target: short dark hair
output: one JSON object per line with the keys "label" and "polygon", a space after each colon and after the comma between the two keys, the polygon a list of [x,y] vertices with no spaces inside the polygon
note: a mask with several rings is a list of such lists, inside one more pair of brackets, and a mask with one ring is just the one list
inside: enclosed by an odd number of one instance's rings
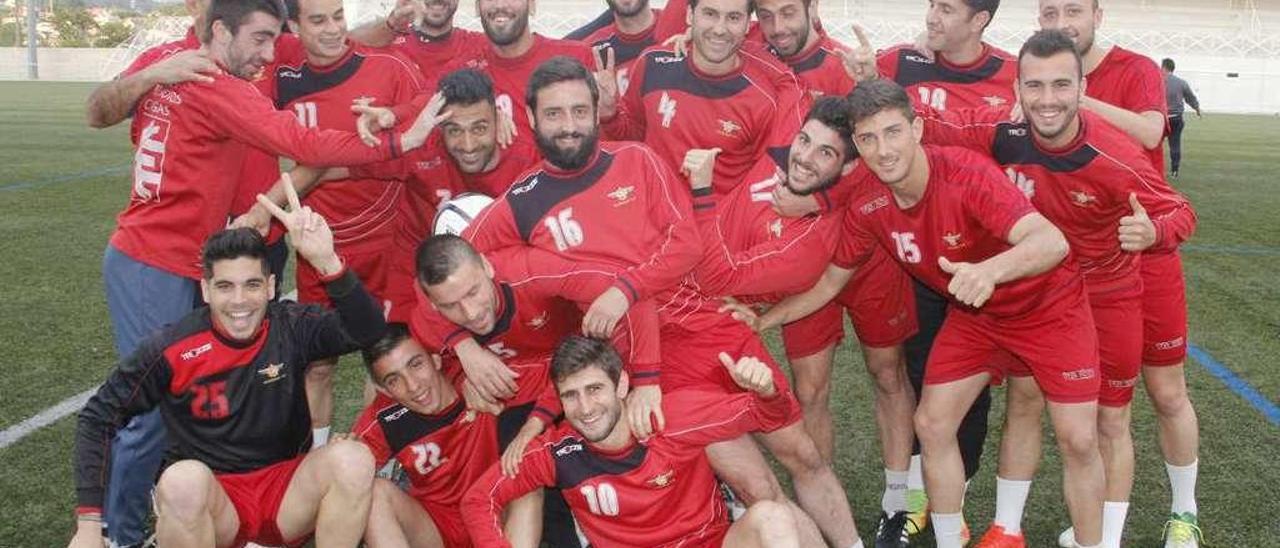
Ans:
{"label": "short dark hair", "polygon": [[204,243],[201,256],[203,278],[210,281],[213,276],[213,267],[216,262],[241,258],[249,258],[256,259],[260,262],[264,276],[270,276],[270,270],[267,259],[267,247],[262,237],[255,229],[245,228],[224,229],[211,235]]}
{"label": "short dark hair", "polygon": [[559,383],[571,375],[592,366],[601,368],[615,385],[619,382],[623,366],[621,358],[609,341],[574,334],[565,337],[558,345],[552,357],[550,369],[553,383]]}
{"label": "short dark hair", "polygon": [[963,0],[965,5],[971,10],[971,17],[985,11],[989,14],[988,22],[983,26],[984,30],[993,21],[1000,4],[1000,0]]}
{"label": "short dark hair", "polygon": [[1027,55],[1042,59],[1048,58],[1061,53],[1069,53],[1076,61],[1078,79],[1083,77],[1083,68],[1080,53],[1076,50],[1073,42],[1070,37],[1061,30],[1050,29],[1037,31],[1031,35],[1023,45],[1019,52],[1018,58],[1020,66],[1023,58]]}
{"label": "short dark hair", "polygon": [[1161,67],[1169,72],[1174,72],[1176,67],[1174,60],[1170,58],[1164,58],[1161,62]]}
{"label": "short dark hair", "polygon": [[823,96],[816,100],[806,116],[805,121],[816,120],[831,129],[837,132],[844,147],[843,151],[845,156],[843,163],[848,163],[857,157],[857,152],[852,141],[853,132],[848,101],[844,98],[833,96]]}
{"label": "short dark hair", "polygon": [[[757,5],[757,0],[747,0],[747,11],[748,15],[752,14],[755,12]],[[695,9],[699,3],[699,0],[688,0],[688,6],[690,10]],[[802,0],[807,11],[812,0]]]}
{"label": "short dark hair", "polygon": [[472,105],[483,101],[491,105],[495,104],[495,95],[492,81],[488,75],[475,69],[464,68],[449,73],[440,80],[438,88],[444,99],[446,107],[456,105],[463,106]]}
{"label": "short dark hair", "polygon": [[859,84],[847,97],[849,108],[850,125],[852,126],[883,111],[891,109],[899,109],[909,121],[914,120],[916,115],[909,96],[903,88],[892,81],[882,78]]}
{"label": "short dark hair", "polygon": [[565,56],[555,56],[540,64],[534,71],[528,80],[525,99],[529,108],[536,111],[537,107],[537,93],[546,87],[557,83],[569,81],[584,81],[589,89],[592,97],[593,107],[598,106],[599,96],[599,88],[593,75],[579,60]]}
{"label": "short dark hair", "polygon": [[212,26],[215,21],[221,21],[233,35],[237,34],[240,27],[252,13],[261,12],[283,21],[287,12],[280,0],[212,0],[209,6],[205,23],[206,27],[203,31],[206,40],[210,40],[212,36]]}
{"label": "short dark hair", "polygon": [[460,266],[469,262],[480,262],[480,256],[468,242],[459,236],[448,234],[441,234],[429,237],[418,246],[415,259],[416,271],[419,282],[427,286],[440,284],[447,280]]}
{"label": "short dark hair", "polygon": [[374,364],[398,347],[402,342],[411,337],[406,323],[389,323],[384,335],[373,343],[361,349],[361,353],[367,372],[373,381],[380,384],[380,379],[375,375]]}

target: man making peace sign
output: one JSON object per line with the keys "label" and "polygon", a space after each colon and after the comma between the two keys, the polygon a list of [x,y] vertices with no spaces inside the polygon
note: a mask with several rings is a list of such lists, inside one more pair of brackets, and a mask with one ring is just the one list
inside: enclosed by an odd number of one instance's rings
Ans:
{"label": "man making peace sign", "polygon": [[275,545],[295,542],[314,534],[337,546],[355,546],[366,524],[374,468],[371,453],[359,442],[338,441],[309,453],[311,428],[304,386],[304,368],[317,359],[345,354],[378,340],[386,329],[381,310],[334,251],[332,234],[324,218],[301,205],[286,174],[284,184],[291,208],[287,212],[259,195],[259,199],[288,230],[296,252],[322,274],[334,310],[288,302],[271,302],[275,286],[267,265],[265,242],[252,228],[227,229],[214,234],[203,244],[201,289],[206,305],[156,334],[120,363],[79,415],[75,460],[79,523],[71,546],[104,546],[100,510],[108,484],[112,434],[134,416],[159,408],[168,430],[174,463],[163,471],[155,492],[157,542],[164,546],[220,546],[253,542]]}

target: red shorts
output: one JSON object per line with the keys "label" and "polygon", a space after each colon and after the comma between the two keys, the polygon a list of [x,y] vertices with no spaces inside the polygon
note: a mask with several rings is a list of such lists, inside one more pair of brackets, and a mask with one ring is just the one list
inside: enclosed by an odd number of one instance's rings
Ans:
{"label": "red shorts", "polygon": [[848,313],[856,335],[862,345],[874,348],[886,348],[899,345],[917,332],[917,322],[912,284],[909,275],[878,245],[870,259],[856,269],[848,284],[833,301],[809,316],[783,326],[783,338],[788,358],[793,359],[812,355],[839,342],[843,336],[842,308]]}
{"label": "red shorts", "polygon": [[[794,424],[802,419],[801,409],[790,388],[788,379],[758,336],[744,324],[725,314],[717,314],[721,319],[707,328],[693,331],[671,324],[665,325],[661,332],[662,366],[660,387],[664,393],[682,389],[721,391],[728,393],[739,393],[743,390],[733,380],[719,358],[721,351],[736,359],[745,356],[754,356],[768,365],[773,372],[776,388],[789,402],[788,418],[784,426]],[[701,314],[713,314],[713,312],[697,312]]]}
{"label": "red shorts", "polygon": [[237,514],[240,526],[233,546],[240,547],[250,542],[271,546],[299,546],[305,543],[311,535],[296,539],[284,539],[276,522],[277,515],[289,484],[305,455],[284,461],[250,472],[234,474],[215,474],[216,479],[230,499]]}
{"label": "red shorts", "polygon": [[1143,338],[1142,363],[1149,366],[1169,366],[1181,364],[1186,360],[1188,323],[1185,284],[1180,253],[1166,253],[1144,254],[1141,263],[1141,273],[1143,280],[1142,310],[1143,318]]}
{"label": "red shorts", "polygon": [[449,507],[436,503],[430,502],[411,493],[431,519],[440,535],[444,548],[469,548],[473,545],[458,507]]}
{"label": "red shorts", "polygon": [[[356,252],[343,251],[342,256],[348,268],[352,269],[368,291],[382,306],[385,318],[392,322],[408,322],[415,302],[412,269],[406,269],[403,254],[391,252],[397,246],[387,246],[387,250],[376,250]],[[296,271],[298,302],[320,304],[327,307],[331,306],[327,293],[318,273],[306,260],[298,260]]]}
{"label": "red shorts", "polygon": [[[1101,296],[1090,297],[1090,307],[1096,328],[1101,368],[1101,381],[1098,401],[1101,406],[1122,407],[1131,403],[1141,364],[1142,349],[1141,328],[1143,321],[1140,296],[1112,298]],[[1008,375],[1025,377],[1033,375],[1031,369],[1018,359],[1014,359],[1006,353],[998,363],[1007,366]]]}
{"label": "red shorts", "polygon": [[[1048,309],[1015,318],[996,318],[954,306],[949,308],[946,318],[936,338],[925,369],[925,384],[941,384],[963,379],[985,372],[998,379],[1011,364],[1019,361],[1027,366],[1047,400],[1059,403],[1075,403],[1098,400],[1100,392],[1100,378],[1097,333],[1090,309],[1082,290],[1078,297],[1068,297]],[[999,359],[1002,351],[1018,359]]]}

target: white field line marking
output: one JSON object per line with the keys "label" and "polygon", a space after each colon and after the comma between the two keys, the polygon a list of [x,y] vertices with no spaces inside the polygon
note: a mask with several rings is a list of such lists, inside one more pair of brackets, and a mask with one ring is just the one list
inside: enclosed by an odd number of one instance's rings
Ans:
{"label": "white field line marking", "polygon": [[66,399],[34,416],[6,429],[0,433],[0,449],[3,449],[19,441],[31,433],[55,422],[81,409],[94,393],[98,390],[97,386]]}

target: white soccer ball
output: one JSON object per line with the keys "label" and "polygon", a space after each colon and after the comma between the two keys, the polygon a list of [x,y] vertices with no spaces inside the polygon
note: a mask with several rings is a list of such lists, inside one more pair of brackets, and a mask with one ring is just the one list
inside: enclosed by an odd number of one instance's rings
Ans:
{"label": "white soccer ball", "polygon": [[462,193],[440,204],[434,217],[432,226],[434,235],[447,234],[460,235],[479,214],[488,206],[494,202],[493,198],[481,193]]}

